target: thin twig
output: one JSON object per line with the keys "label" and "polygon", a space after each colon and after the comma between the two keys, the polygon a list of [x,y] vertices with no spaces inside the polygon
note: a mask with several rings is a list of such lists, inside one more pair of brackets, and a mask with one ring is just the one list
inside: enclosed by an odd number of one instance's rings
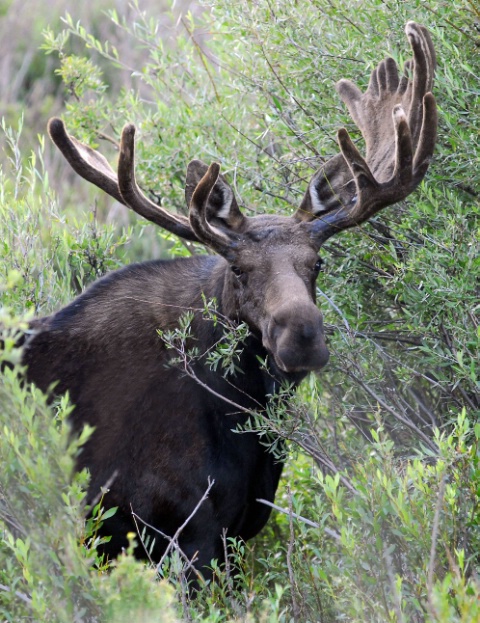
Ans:
{"label": "thin twig", "polygon": [[210,480],[210,477],[208,477],[208,485],[206,490],[199,501],[196,505],[193,510],[187,518],[183,523],[177,530],[172,538],[156,568],[161,568],[174,543],[178,543],[178,539],[181,533],[185,528],[191,520],[208,497],[210,491],[215,483],[214,479]]}
{"label": "thin twig", "polygon": [[338,307],[332,300],[330,297],[328,297],[317,285],[317,291],[329,304],[338,314],[342,319],[344,323],[350,338],[355,337],[346,318],[342,312]]}
{"label": "thin twig", "polygon": [[300,619],[300,610],[298,605],[296,596],[295,575],[292,566],[292,557],[295,540],[295,537],[293,521],[293,505],[290,487],[287,488],[289,507],[288,511],[289,521],[289,539],[286,558],[290,584],[291,588],[291,595],[293,614],[294,623],[299,623]]}
{"label": "thin twig", "polygon": [[333,538],[338,541],[341,541],[341,535],[337,532],[327,527],[323,527],[319,524],[301,516],[295,513],[281,507],[269,501],[262,498],[257,498],[256,501],[272,508],[273,509],[286,515],[290,515],[294,518],[310,526],[318,529],[322,529],[327,535]]}
{"label": "thin twig", "polygon": [[227,398],[214,390],[204,382],[200,380],[193,370],[189,365],[185,363],[184,369],[187,375],[193,379],[202,387],[213,395],[227,403],[233,406],[241,412],[249,414],[252,414],[252,410],[244,407]]}
{"label": "thin twig", "polygon": [[181,595],[181,599],[183,611],[183,616],[185,621],[189,622],[193,621],[192,617],[190,613],[188,601],[188,580],[186,576],[186,570],[183,570],[180,577]]}
{"label": "thin twig", "polygon": [[29,597],[25,594],[19,591],[12,591],[12,589],[7,586],[0,584],[0,590],[11,593],[13,592],[17,597],[25,603],[30,606],[32,605],[32,601],[30,597]]}
{"label": "thin twig", "polygon": [[225,564],[224,568],[227,587],[229,592],[228,596],[228,600],[231,607],[239,621],[243,620],[242,615],[243,614],[242,609],[236,598],[234,593],[235,585],[234,579],[232,573],[232,569],[227,540],[227,529],[223,527],[221,536],[223,547]]}
{"label": "thin twig", "polygon": [[198,54],[201,62],[207,74],[212,86],[217,102],[221,102],[221,99],[219,95],[216,87],[215,82],[209,68],[205,58],[208,58],[203,50],[195,38],[193,33],[189,28],[183,16],[180,20],[182,24],[187,32],[192,42],[192,43]]}
{"label": "thin twig", "polygon": [[[173,546],[180,556],[185,561],[186,565],[186,571],[191,570],[194,572],[200,582],[203,582],[203,577],[199,571],[195,568],[194,564],[196,561],[196,552],[190,560],[188,557],[183,551],[177,543],[173,543]],[[138,515],[132,511],[132,516],[140,521],[144,526],[157,533],[166,540],[170,542],[172,541],[172,537],[171,537],[160,530],[156,527],[150,524],[144,520]],[[158,572],[159,570],[159,565],[155,565]]]}
{"label": "thin twig", "polygon": [[384,545],[383,550],[383,556],[385,563],[387,572],[387,576],[390,584],[391,590],[393,597],[393,603],[395,612],[397,619],[397,623],[404,623],[404,619],[402,611],[401,600],[401,595],[399,595],[399,592],[395,583],[395,578],[393,570],[393,566],[391,556],[385,543]]}
{"label": "thin twig", "polygon": [[423,343],[423,338],[419,336],[419,337],[407,335],[403,337],[400,332],[391,331],[387,332],[357,332],[357,330],[354,334],[355,339],[356,337],[370,340],[391,341],[398,343],[408,344],[414,346],[421,346]]}
{"label": "thin twig", "polygon": [[[148,559],[152,567],[152,568],[156,568],[156,565],[151,556],[149,551],[146,546],[140,532],[137,520],[137,517],[134,512],[131,503],[130,505],[131,513],[135,524],[136,530],[143,548]],[[156,569],[157,574],[159,575],[158,573],[158,569]]]}
{"label": "thin twig", "polygon": [[118,470],[114,470],[112,474],[107,480],[104,485],[100,486],[100,491],[92,500],[88,505],[87,498],[84,498],[81,504],[81,509],[84,510],[88,506],[93,510],[97,504],[108,491],[118,475]]}
{"label": "thin twig", "polygon": [[5,494],[2,489],[2,487],[0,484],[0,519],[3,521],[16,539],[20,535],[27,536],[28,532],[19,522],[13,511],[9,507],[9,505]]}
{"label": "thin twig", "polygon": [[293,441],[308,453],[318,463],[320,463],[329,469],[334,474],[339,474],[340,480],[351,493],[358,495],[358,491],[346,477],[342,474],[340,469],[335,465],[325,452],[323,454],[316,449],[316,445],[318,445],[314,439],[313,441],[311,435],[303,433],[299,433],[291,436],[291,440]]}
{"label": "thin twig", "polygon": [[275,157],[275,155],[268,149],[263,147],[252,139],[246,134],[241,131],[239,127],[235,126],[224,114],[223,112],[219,112],[220,116],[227,124],[233,130],[248,142],[254,146],[260,151],[264,153],[277,163],[280,163],[279,159]]}
{"label": "thin twig", "polygon": [[[448,25],[469,39],[477,46],[479,45],[478,39],[471,36],[468,32],[461,28],[454,22],[446,18],[443,18]],[[433,8],[426,3],[425,2],[424,8],[434,14],[439,20],[442,19],[438,11]]]}
{"label": "thin twig", "polygon": [[390,406],[379,396],[370,387],[351,371],[347,370],[346,373],[357,383],[384,409],[388,412],[396,419],[400,421],[415,432],[425,443],[432,451],[437,452],[439,447],[420,429],[410,420],[404,417]]}
{"label": "thin twig", "polygon": [[118,151],[120,150],[120,145],[118,141],[114,138],[100,131],[97,131],[97,135],[99,138],[109,142],[115,146]]}
{"label": "thin twig", "polygon": [[221,535],[224,553],[225,565],[225,574],[227,585],[229,590],[233,591],[233,583],[231,573],[231,568],[230,559],[228,551],[227,538],[227,529],[223,527]]}
{"label": "thin twig", "polygon": [[442,477],[439,488],[432,530],[430,554],[427,578],[427,591],[429,608],[434,619],[436,619],[436,609],[433,603],[433,585],[435,564],[436,550],[438,535],[440,517],[446,485],[446,477],[444,473]]}

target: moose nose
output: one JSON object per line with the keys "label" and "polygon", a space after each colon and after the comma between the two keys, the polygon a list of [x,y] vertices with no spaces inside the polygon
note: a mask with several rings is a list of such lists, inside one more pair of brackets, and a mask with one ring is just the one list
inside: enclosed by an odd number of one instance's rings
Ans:
{"label": "moose nose", "polygon": [[325,343],[323,327],[323,318],[315,304],[298,306],[284,305],[272,314],[268,327],[265,345],[271,352],[278,366],[286,372],[303,371],[311,371],[322,368],[328,361],[329,353]]}
{"label": "moose nose", "polygon": [[[302,322],[298,329],[298,339],[306,341],[310,341],[314,339],[319,329],[318,322]],[[322,324],[320,321],[320,331],[322,328]]]}

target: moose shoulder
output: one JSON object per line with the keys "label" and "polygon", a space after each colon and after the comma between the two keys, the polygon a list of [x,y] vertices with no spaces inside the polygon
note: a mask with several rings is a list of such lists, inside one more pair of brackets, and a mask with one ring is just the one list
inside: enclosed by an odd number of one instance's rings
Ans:
{"label": "moose shoulder", "polygon": [[[265,215],[247,218],[239,209],[233,191],[219,171],[219,165],[194,161],[188,166],[186,190],[189,218],[167,212],[144,196],[136,184],[134,172],[134,126],[126,126],[122,135],[117,174],[100,154],[70,137],[60,119],[50,120],[50,136],[77,173],[152,222],[185,239],[198,242],[217,252],[213,255],[132,265],[102,278],[64,309],[49,317],[34,321],[23,353],[29,379],[46,391],[54,384],[56,394],[68,391],[75,406],[71,418],[74,431],[88,423],[96,428],[78,458],[78,468],[88,467],[92,475],[87,496],[91,502],[108,482],[105,506],[118,506],[118,512],[103,525],[103,534],[113,535],[105,550],[115,557],[126,543],[126,533],[135,529],[132,512],[171,538],[185,522],[179,538],[181,550],[201,568],[223,555],[222,532],[249,540],[266,522],[270,511],[255,500],[262,498],[273,501],[282,467],[264,448],[254,433],[236,435],[232,429],[245,421],[248,409],[263,409],[281,382],[298,383],[307,373],[321,369],[328,359],[321,314],[315,302],[316,280],[320,265],[318,252],[325,241],[338,232],[363,223],[381,209],[407,197],[423,179],[432,156],[437,126],[435,101],[431,93],[435,63],[434,47],[425,28],[410,21],[405,28],[414,54],[401,77],[393,59],[383,60],[373,72],[365,94],[348,80],[341,80],[336,87],[366,141],[366,157],[360,154],[344,128],[337,133],[340,152],[324,164],[314,176],[298,209],[292,216]],[[222,337],[222,326],[203,317],[204,300],[216,299],[219,314],[234,323],[244,321],[250,329],[239,360],[237,373],[226,378],[213,370],[199,357],[194,364],[194,375],[186,375],[180,365],[172,365],[172,356],[158,332],[175,328],[184,312],[192,312],[192,331],[199,354],[209,352]],[[152,556],[158,560],[169,543],[157,535]],[[213,480],[209,494],[187,523],[189,517]]]}

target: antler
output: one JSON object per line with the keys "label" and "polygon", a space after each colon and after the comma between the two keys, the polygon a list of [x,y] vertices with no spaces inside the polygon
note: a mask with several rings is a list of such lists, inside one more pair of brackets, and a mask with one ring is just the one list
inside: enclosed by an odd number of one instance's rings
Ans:
{"label": "antler", "polygon": [[[197,160],[192,161],[189,165],[187,174],[186,197],[189,208],[189,218],[171,213],[149,200],[142,192],[136,183],[134,167],[135,155],[135,126],[127,123],[122,132],[118,165],[118,176],[113,170],[103,155],[69,135],[62,120],[57,118],[52,118],[48,125],[50,136],[75,171],[82,177],[95,185],[120,202],[155,224],[185,239],[206,244],[225,256],[234,242],[234,233],[240,226],[244,218],[239,209],[232,190],[219,172],[219,165],[214,163],[209,167]],[[209,218],[222,218],[222,231],[209,223]]]}
{"label": "antler", "polygon": [[[241,226],[245,218],[239,209],[232,190],[223,176],[219,174],[219,165],[214,163],[209,167],[200,161],[194,159],[189,165],[187,174],[186,197],[189,208],[189,218],[171,213],[149,200],[142,192],[136,183],[134,167],[135,155],[135,125],[127,124],[122,131],[117,176],[103,155],[69,135],[62,120],[57,118],[52,118],[48,125],[50,136],[75,171],[82,177],[95,185],[120,202],[155,224],[185,239],[204,243],[225,256],[235,243],[235,233]],[[210,218],[221,222],[221,229],[209,223]]]}
{"label": "antler", "polygon": [[[191,196],[189,211],[191,226],[199,239],[223,256],[229,258],[234,251],[238,244],[240,227],[245,219],[239,210],[233,196],[233,192],[220,174],[220,164],[212,163],[197,184]],[[209,216],[222,222],[222,226],[218,227],[209,222]],[[205,165],[194,160],[189,167],[193,164],[202,164],[202,170]],[[211,198],[215,191],[219,196]]]}
{"label": "antler", "polygon": [[431,92],[435,66],[435,53],[429,33],[424,27],[413,22],[408,22],[405,31],[412,47],[414,59],[406,64],[404,77],[399,78],[397,66],[392,57],[382,61],[372,73],[369,85],[364,94],[349,80],[340,80],[335,87],[366,141],[366,155],[364,159],[343,127],[338,131],[338,141],[341,153],[329,160],[314,176],[302,203],[293,219],[301,221],[315,221],[312,226],[322,242],[339,231],[361,224],[383,208],[407,197],[418,185],[425,175],[432,156],[436,137],[437,117],[435,100]]}
{"label": "antler", "polygon": [[68,134],[62,119],[53,118],[49,121],[48,128],[51,138],[75,171],[82,177],[95,185],[120,202],[155,224],[187,240],[199,241],[191,227],[188,219],[184,216],[171,213],[149,200],[141,191],[136,183],[134,171],[134,140],[135,128],[132,124],[125,126],[122,135],[117,176],[105,158],[97,151],[83,144]]}

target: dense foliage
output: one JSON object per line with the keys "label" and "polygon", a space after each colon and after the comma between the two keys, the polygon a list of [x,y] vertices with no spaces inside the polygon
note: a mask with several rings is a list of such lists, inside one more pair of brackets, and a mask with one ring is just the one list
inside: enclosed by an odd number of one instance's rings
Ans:
{"label": "dense foliage", "polygon": [[[131,120],[138,126],[138,176],[143,189],[168,209],[184,212],[183,183],[188,160],[220,161],[246,213],[293,212],[320,162],[337,151],[335,131],[344,124],[356,139],[359,135],[332,88],[344,76],[365,86],[372,68],[388,54],[401,63],[410,55],[403,28],[410,18],[429,27],[439,56],[435,92],[440,110],[439,146],[425,182],[409,199],[385,211],[367,225],[334,239],[324,246],[325,271],[318,278],[319,300],[329,331],[330,364],[319,376],[306,379],[293,401],[282,396],[271,409],[270,418],[252,417],[251,425],[276,452],[278,437],[288,440],[289,455],[277,503],[286,513],[275,512],[266,530],[251,544],[234,543],[231,564],[190,603],[184,590],[180,561],[174,555],[164,569],[145,568],[127,553],[110,568],[95,555],[96,527],[102,518],[101,500],[95,518],[84,525],[82,500],[86,474],[71,477],[72,460],[82,440],[68,444],[68,399],[49,406],[36,389],[22,385],[10,369],[0,379],[0,619],[7,621],[164,621],[187,620],[475,622],[480,619],[480,484],[478,396],[478,270],[480,14],[472,1],[295,0],[234,2],[211,0],[182,17],[134,2],[129,7],[96,14],[94,31],[67,14],[61,27],[45,29],[41,55],[51,60],[28,70],[29,84],[47,79],[51,99],[61,90],[65,104],[62,115],[70,132],[115,160],[115,148],[123,124]],[[153,229],[89,189],[57,163],[43,134],[25,151],[15,105],[2,125],[3,163],[0,184],[0,314],[6,361],[19,362],[15,340],[30,317],[57,309],[104,272],[139,258],[192,253],[170,235]],[[99,32],[115,33],[110,40],[99,38]],[[0,16],[8,11],[8,3],[0,3]]]}

